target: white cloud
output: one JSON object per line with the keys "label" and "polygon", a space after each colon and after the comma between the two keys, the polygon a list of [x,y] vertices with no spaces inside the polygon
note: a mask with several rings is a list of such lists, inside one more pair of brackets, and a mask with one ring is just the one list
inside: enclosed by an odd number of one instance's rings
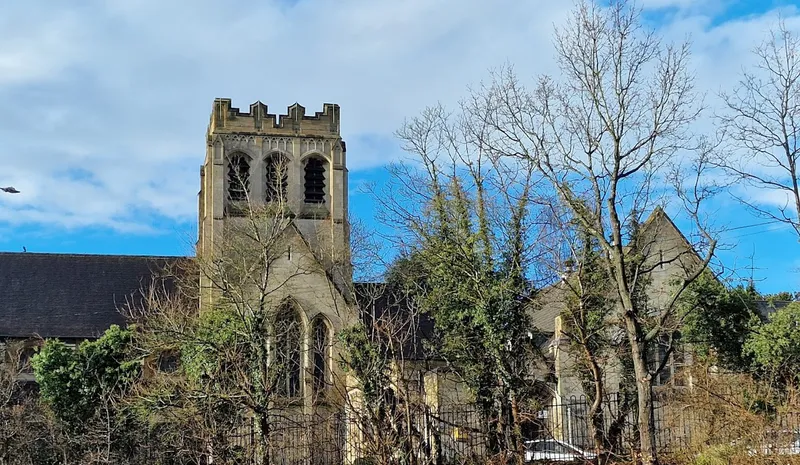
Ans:
{"label": "white cloud", "polygon": [[4,13],[0,18],[0,86],[34,82],[43,79],[51,79],[67,67],[80,61],[82,57],[78,45],[80,41],[79,19],[70,12],[64,12],[54,9],[49,13],[42,9],[33,7],[28,9],[13,6],[4,6]]}
{"label": "white cloud", "polygon": [[[281,112],[296,100],[315,112],[327,101],[341,104],[350,167],[353,171],[378,166],[399,155],[396,145],[385,142],[405,118],[438,101],[454,105],[468,86],[484,78],[487,69],[511,62],[523,79],[554,70],[550,40],[553,24],[561,22],[571,6],[568,2],[449,0],[437,1],[301,0],[291,5],[278,2],[239,3],[210,1],[92,0],[71,9],[22,1],[0,23],[0,99],[5,105],[0,117],[1,162],[0,185],[16,185],[25,195],[0,197],[0,223],[36,222],[74,227],[100,225],[127,230],[153,214],[187,222],[195,217],[198,168],[204,155],[204,133],[214,97],[232,97],[235,105],[245,108],[256,99],[269,103],[271,112]],[[708,11],[719,1],[705,2],[703,8],[684,0],[647,0],[644,8],[676,7],[680,11],[665,29],[671,38],[691,33],[697,50],[698,85],[708,90],[729,84],[761,30],[774,16],[757,16],[713,27]]]}
{"label": "white cloud", "polygon": [[790,217],[796,216],[793,198],[789,192],[784,190],[768,189],[758,186],[740,184],[735,187],[734,194],[738,197],[750,203],[764,207],[774,212],[780,217],[780,210],[785,210]]}
{"label": "white cloud", "polygon": [[700,10],[708,10],[712,9],[716,10],[721,8],[721,1],[717,0],[641,0],[636,3],[645,10],[657,10],[671,8],[682,10],[690,9],[695,11]]}

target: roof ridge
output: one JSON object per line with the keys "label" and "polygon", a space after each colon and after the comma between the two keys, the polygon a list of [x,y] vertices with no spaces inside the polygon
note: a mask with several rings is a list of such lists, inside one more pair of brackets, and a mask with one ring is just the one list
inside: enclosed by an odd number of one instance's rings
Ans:
{"label": "roof ridge", "polygon": [[194,258],[190,256],[178,255],[150,255],[128,254],[112,254],[90,253],[72,253],[50,252],[22,252],[0,251],[0,256],[43,256],[82,257],[97,257],[120,258],[142,258],[165,259],[188,258]]}

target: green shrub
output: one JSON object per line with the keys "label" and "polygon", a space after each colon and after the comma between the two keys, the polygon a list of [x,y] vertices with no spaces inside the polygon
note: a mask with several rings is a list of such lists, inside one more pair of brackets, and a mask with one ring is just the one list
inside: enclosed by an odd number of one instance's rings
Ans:
{"label": "green shrub", "polygon": [[719,444],[711,446],[702,452],[695,458],[694,465],[729,465],[732,457],[736,454],[736,448],[730,445]]}

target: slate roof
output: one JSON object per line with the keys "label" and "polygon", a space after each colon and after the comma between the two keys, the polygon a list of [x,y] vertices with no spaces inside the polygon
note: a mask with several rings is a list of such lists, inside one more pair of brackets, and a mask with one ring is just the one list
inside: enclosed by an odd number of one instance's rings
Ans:
{"label": "slate roof", "polygon": [[792,303],[791,301],[776,301],[758,300],[755,302],[756,306],[756,310],[761,318],[765,321],[768,319],[771,314],[778,310],[780,310]]}
{"label": "slate roof", "polygon": [[125,324],[125,319],[118,310],[132,299],[141,301],[140,290],[147,288],[154,274],[182,257],[25,253],[0,253],[0,337],[51,337],[83,339],[97,337],[113,324]]}
{"label": "slate roof", "polygon": [[[403,294],[392,289],[389,285],[382,283],[363,283],[354,283],[355,295],[358,307],[359,317],[367,329],[371,337],[378,341],[390,356],[404,360],[428,360],[432,359],[427,346],[433,339],[434,333],[434,323],[429,315],[414,311]],[[390,348],[390,338],[394,343]]]}
{"label": "slate roof", "polygon": [[[0,337],[26,338],[31,337],[74,339],[97,338],[112,324],[123,325],[127,322],[120,311],[127,303],[141,303],[141,291],[151,284],[154,274],[184,257],[26,253],[0,252]],[[433,336],[433,321],[426,315],[418,315],[410,309],[407,301],[384,284],[368,283],[355,283],[355,290],[361,319],[377,339],[383,339],[379,333],[390,330],[405,342],[392,355],[409,360],[426,358],[424,341]]]}

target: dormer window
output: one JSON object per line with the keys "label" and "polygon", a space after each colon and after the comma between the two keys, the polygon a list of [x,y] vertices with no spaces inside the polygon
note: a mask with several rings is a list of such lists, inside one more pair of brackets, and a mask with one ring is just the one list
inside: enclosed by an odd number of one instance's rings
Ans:
{"label": "dormer window", "polygon": [[307,160],[305,167],[305,174],[304,179],[305,183],[304,198],[305,203],[315,203],[317,204],[325,202],[325,162],[321,159],[316,157],[312,157]]}
{"label": "dormer window", "polygon": [[228,175],[228,196],[231,201],[242,201],[247,200],[247,196],[249,185],[249,175],[250,167],[248,158],[242,154],[235,154],[229,158]]}
{"label": "dormer window", "polygon": [[279,154],[274,154],[265,159],[265,202],[287,202],[288,179],[287,160]]}

